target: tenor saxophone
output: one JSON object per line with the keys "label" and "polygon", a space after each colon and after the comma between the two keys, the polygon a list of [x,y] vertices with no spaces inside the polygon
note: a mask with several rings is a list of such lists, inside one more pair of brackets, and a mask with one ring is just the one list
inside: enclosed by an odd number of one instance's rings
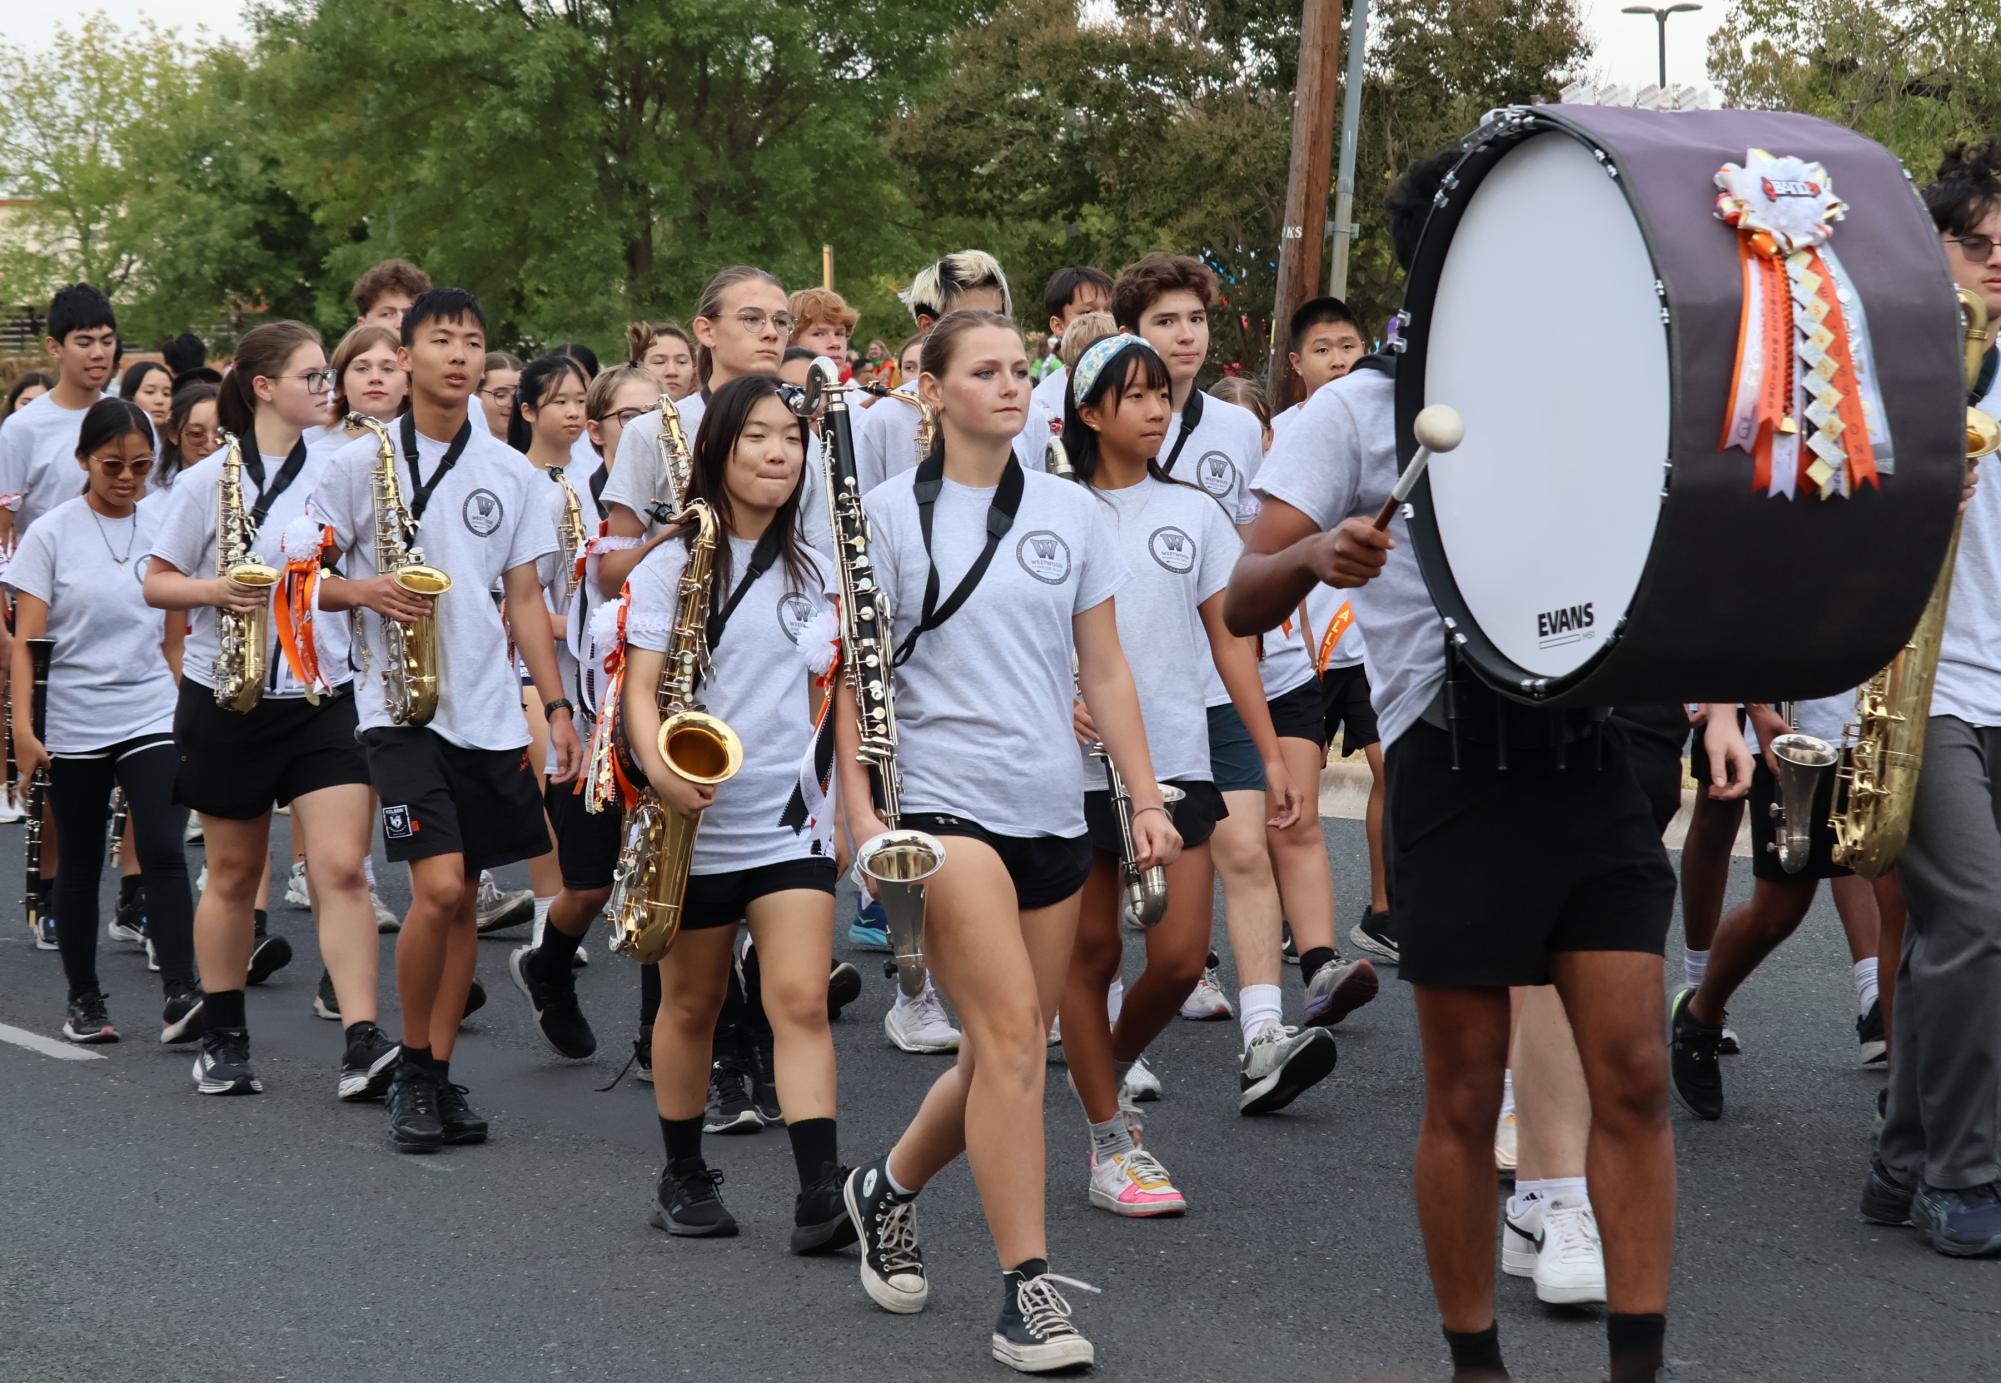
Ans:
{"label": "tenor saxophone", "polygon": [[[1861,876],[1874,880],[1893,865],[1908,837],[1963,520],[1956,518],[1942,566],[1916,628],[1892,662],[1859,689],[1855,718],[1844,734],[1850,761],[1839,770],[1831,823],[1835,834],[1833,860]],[[1992,336],[1985,306],[1978,296],[1961,287],[1957,291],[1962,318],[1963,371],[1970,396]],[[1965,452],[1970,461],[2001,450],[2001,425],[1977,408],[1970,397],[1965,420]]]}
{"label": "tenor saxophone", "polygon": [[263,592],[263,601],[251,611],[217,610],[217,647],[212,667],[214,697],[219,706],[237,713],[248,713],[260,698],[267,668],[271,594],[280,578],[279,571],[258,559],[252,548],[258,534],[243,503],[241,484],[241,450],[237,438],[223,433],[226,450],[217,484],[217,573],[222,579]]}
{"label": "tenor saxophone", "polygon": [[386,710],[393,723],[422,726],[435,716],[441,688],[441,660],[437,602],[453,585],[449,574],[424,562],[421,549],[414,542],[417,524],[402,501],[396,469],[395,446],[382,422],[352,411],[345,418],[346,426],[368,428],[377,442],[377,456],[371,477],[376,572],[389,576],[406,591],[429,599],[428,613],[409,625],[385,616],[380,621],[384,650],[383,687]]}

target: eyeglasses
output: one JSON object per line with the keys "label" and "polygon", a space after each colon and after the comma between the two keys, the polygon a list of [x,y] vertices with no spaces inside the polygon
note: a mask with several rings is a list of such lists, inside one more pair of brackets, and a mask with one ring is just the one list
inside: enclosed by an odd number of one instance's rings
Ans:
{"label": "eyeglasses", "polygon": [[781,336],[788,336],[796,320],[789,312],[766,313],[752,308],[733,314],[734,319],[748,334],[761,335],[768,323]]}
{"label": "eyeglasses", "polygon": [[269,377],[274,379],[295,378],[303,380],[310,392],[320,392],[331,388],[335,380],[335,373],[330,368],[321,368],[290,376],[282,375]]}
{"label": "eyeglasses", "polygon": [[616,419],[621,427],[629,426],[639,417],[652,410],[630,407],[612,413],[598,415],[596,420],[602,422]]}
{"label": "eyeglasses", "polygon": [[101,468],[108,478],[119,478],[126,474],[129,469],[134,478],[143,478],[151,471],[155,461],[150,457],[129,461],[122,458],[106,457],[91,457],[90,461]]}
{"label": "eyeglasses", "polygon": [[501,404],[508,404],[513,402],[518,393],[518,388],[513,386],[503,386],[490,389],[482,389],[477,392]]}
{"label": "eyeglasses", "polygon": [[1997,243],[1994,237],[1978,234],[1947,238],[1959,246],[1964,259],[1967,263],[1977,265],[1986,263],[1993,253]]}

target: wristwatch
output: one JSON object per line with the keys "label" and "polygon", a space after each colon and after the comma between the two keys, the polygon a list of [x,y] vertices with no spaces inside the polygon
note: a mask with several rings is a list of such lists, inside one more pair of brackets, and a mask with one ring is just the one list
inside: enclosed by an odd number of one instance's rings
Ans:
{"label": "wristwatch", "polygon": [[574,719],[575,711],[573,702],[567,698],[559,698],[545,703],[544,707],[545,719],[551,716],[558,710],[570,711]]}

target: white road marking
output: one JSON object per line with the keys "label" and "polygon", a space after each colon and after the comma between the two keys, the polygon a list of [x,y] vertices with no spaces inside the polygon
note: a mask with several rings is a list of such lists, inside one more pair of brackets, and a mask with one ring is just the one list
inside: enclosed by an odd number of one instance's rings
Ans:
{"label": "white road marking", "polygon": [[58,1041],[24,1029],[0,1023],[0,1040],[56,1059],[70,1061],[104,1060],[103,1054],[63,1041]]}

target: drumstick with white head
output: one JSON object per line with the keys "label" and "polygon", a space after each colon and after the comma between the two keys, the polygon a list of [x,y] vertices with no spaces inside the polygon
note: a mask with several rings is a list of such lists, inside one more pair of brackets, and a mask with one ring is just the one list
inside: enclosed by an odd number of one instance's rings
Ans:
{"label": "drumstick with white head", "polygon": [[1386,530],[1395,512],[1406,500],[1425,470],[1433,454],[1447,453],[1455,449],[1463,440],[1464,424],[1456,409],[1447,404],[1432,404],[1419,411],[1413,423],[1413,434],[1419,445],[1415,454],[1395,483],[1388,499],[1372,524],[1379,531]]}

